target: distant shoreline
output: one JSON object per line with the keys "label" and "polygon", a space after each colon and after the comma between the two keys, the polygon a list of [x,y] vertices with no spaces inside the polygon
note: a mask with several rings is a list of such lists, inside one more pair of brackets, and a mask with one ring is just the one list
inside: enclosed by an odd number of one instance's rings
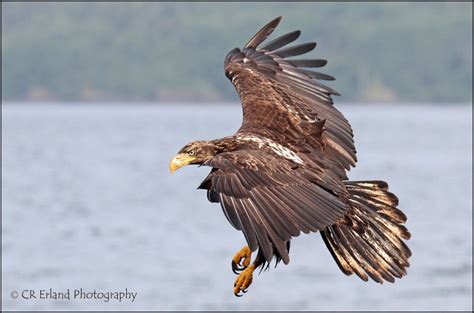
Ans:
{"label": "distant shoreline", "polygon": [[[98,102],[90,101],[2,101],[2,105],[11,106],[49,106],[53,105],[62,106],[140,106],[227,106],[225,107],[238,105],[239,107],[241,102],[222,101],[224,102],[214,101],[205,102],[201,101],[191,102],[187,101],[179,102],[155,101],[157,102],[149,101],[96,101]],[[449,106],[447,107],[456,106],[472,106],[472,102],[421,102],[417,101],[409,102],[411,101],[395,102],[363,102],[359,101],[349,102],[346,101],[340,102],[335,101],[335,106],[414,106]]]}

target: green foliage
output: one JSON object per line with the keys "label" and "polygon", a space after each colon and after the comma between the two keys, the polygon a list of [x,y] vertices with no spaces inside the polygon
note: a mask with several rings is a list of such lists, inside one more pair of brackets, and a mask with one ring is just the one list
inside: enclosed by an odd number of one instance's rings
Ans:
{"label": "green foliage", "polygon": [[342,93],[344,101],[399,101],[472,102],[472,3],[198,3],[2,3],[2,96],[4,100],[103,100],[188,101],[237,100],[236,93],[223,74],[223,60],[227,52],[237,46],[242,46],[258,28],[277,15],[285,17],[276,34],[297,29],[302,29],[302,40],[319,42],[312,56],[330,60],[324,70],[338,79],[329,85]]}

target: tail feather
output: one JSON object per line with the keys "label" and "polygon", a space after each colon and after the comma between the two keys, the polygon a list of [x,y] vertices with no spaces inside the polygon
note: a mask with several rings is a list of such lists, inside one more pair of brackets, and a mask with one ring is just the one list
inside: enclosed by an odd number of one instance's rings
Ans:
{"label": "tail feather", "polygon": [[411,235],[407,228],[403,225],[407,219],[404,213],[396,207],[399,199],[392,193],[388,191],[388,185],[382,181],[346,181],[345,186],[350,195],[349,200],[351,206],[344,218],[333,225],[321,231],[322,238],[342,272],[349,276],[354,273],[366,282],[369,277],[380,284],[384,281],[394,282],[395,278],[400,278],[407,274],[406,268],[410,266],[408,260],[412,253],[403,240],[409,240]]}

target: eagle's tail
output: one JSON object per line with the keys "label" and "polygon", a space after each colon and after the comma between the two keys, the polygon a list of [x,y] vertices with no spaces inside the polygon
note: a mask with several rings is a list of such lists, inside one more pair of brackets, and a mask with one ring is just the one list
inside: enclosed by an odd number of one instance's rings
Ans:
{"label": "eagle's tail", "polygon": [[403,241],[409,239],[411,235],[404,225],[406,218],[405,214],[397,208],[398,200],[396,196],[388,191],[388,184],[382,181],[346,181],[345,185],[350,195],[349,199],[351,206],[344,218],[335,224],[321,231],[322,238],[341,270],[347,275],[355,273],[363,280],[367,281],[369,277],[381,284],[384,280],[394,283],[395,277],[400,278],[406,274],[406,269],[409,265],[408,259],[411,255],[410,250]]}

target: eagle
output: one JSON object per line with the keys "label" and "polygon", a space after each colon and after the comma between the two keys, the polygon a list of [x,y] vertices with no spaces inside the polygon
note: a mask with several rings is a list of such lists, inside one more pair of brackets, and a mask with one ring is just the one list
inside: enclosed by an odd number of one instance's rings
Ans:
{"label": "eagle", "polygon": [[[207,199],[213,203],[219,203],[229,223],[244,234],[247,245],[238,251],[231,261],[232,270],[238,275],[235,280],[233,291],[237,297],[248,291],[255,269],[268,269],[270,262],[289,264],[290,241],[302,233],[319,232],[329,251],[342,272],[347,275],[355,274],[365,281],[371,279],[378,283],[393,282],[407,274],[411,252],[404,241],[412,236],[404,224],[408,218],[398,207],[398,198],[388,190],[388,184],[381,180],[354,181],[348,180],[347,173],[355,165],[357,160],[351,125],[341,112],[334,107],[332,96],[340,94],[319,81],[335,80],[332,76],[308,69],[323,67],[328,61],[321,59],[292,58],[308,53],[317,46],[314,42],[291,45],[300,35],[299,29],[266,42],[268,37],[280,23],[282,17],[276,17],[255,34],[242,49],[236,48],[228,53],[224,61],[225,76],[230,80],[240,97],[243,113],[242,125],[235,134],[219,139],[207,141],[194,141],[185,145],[170,162],[171,173],[188,164],[211,167],[210,173],[197,188],[207,190]],[[252,252],[257,254],[252,262]]]}

